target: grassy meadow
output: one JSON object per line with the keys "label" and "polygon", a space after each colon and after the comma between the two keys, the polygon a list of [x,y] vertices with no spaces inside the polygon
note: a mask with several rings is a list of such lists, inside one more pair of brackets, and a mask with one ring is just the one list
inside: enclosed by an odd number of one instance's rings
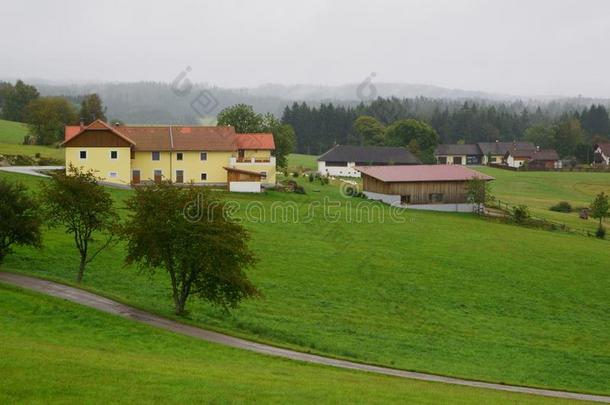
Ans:
{"label": "grassy meadow", "polygon": [[400,403],[407,399],[413,403],[432,403],[561,404],[567,401],[442,384],[422,382],[356,372],[274,358],[225,347],[166,332],[61,300],[40,295],[0,284],[0,399],[0,403],[252,403]]}
{"label": "grassy meadow", "polygon": [[49,146],[29,145],[23,145],[24,138],[28,133],[28,128],[26,124],[4,120],[0,120],[0,155],[23,155],[32,157],[38,154],[43,157],[53,158],[55,159],[64,160],[64,153],[63,149]]}
{"label": "grassy meadow", "polygon": [[[190,313],[186,321],[245,337],[312,352],[401,368],[489,381],[609,394],[610,370],[610,325],[607,321],[610,284],[608,242],[582,236],[524,228],[490,222],[465,214],[404,211],[394,214],[388,206],[364,200],[342,198],[338,188],[300,179],[308,194],[304,195],[270,192],[261,195],[223,194],[240,205],[237,214],[252,234],[251,245],[261,261],[249,273],[265,298],[246,302],[239,309],[228,314],[195,299],[189,303]],[[151,277],[137,274],[136,269],[123,266],[123,247],[119,245],[99,256],[86,271],[84,287],[166,316],[173,317],[168,278],[162,271]],[[31,274],[70,283],[75,278],[78,261],[70,236],[58,229],[45,231],[44,249],[19,248],[6,259],[3,270]],[[271,212],[279,214],[278,207],[296,207],[297,222],[274,219]],[[39,179],[11,174],[0,174],[35,188]],[[131,191],[111,190],[119,205]],[[328,208],[325,216],[323,206],[326,199]],[[371,221],[358,221],[370,215]]]}

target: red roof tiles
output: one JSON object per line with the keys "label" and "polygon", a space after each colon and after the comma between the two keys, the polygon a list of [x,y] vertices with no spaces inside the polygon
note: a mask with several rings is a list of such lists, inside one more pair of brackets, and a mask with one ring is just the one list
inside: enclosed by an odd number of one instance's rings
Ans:
{"label": "red roof tiles", "polygon": [[418,182],[441,181],[465,181],[476,177],[483,180],[493,180],[494,178],[460,165],[397,165],[395,166],[379,166],[355,167],[362,173],[385,182]]}
{"label": "red roof tiles", "polygon": [[155,151],[174,150],[181,151],[198,150],[221,151],[231,151],[239,149],[263,149],[274,150],[275,147],[272,134],[268,133],[254,134],[237,134],[233,127],[225,126],[132,126],[125,125],[117,126],[111,126],[97,119],[95,122],[83,128],[79,126],[65,126],[65,142],[88,130],[109,130],[131,143],[135,151]]}

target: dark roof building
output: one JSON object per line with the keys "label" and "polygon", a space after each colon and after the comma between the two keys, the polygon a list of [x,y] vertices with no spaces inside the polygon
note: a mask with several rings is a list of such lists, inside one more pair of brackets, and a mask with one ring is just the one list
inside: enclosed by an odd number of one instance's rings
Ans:
{"label": "dark roof building", "polygon": [[441,144],[436,147],[434,153],[436,155],[480,155],[482,154],[477,144]]}
{"label": "dark roof building", "polygon": [[533,143],[529,142],[479,142],[477,144],[483,155],[503,155],[512,150],[527,151],[525,150],[535,151],[536,147]]}
{"label": "dark roof building", "polygon": [[407,149],[403,147],[389,147],[367,146],[343,145],[337,145],[319,157],[317,161],[334,162],[353,162],[359,165],[376,165],[415,164],[421,164],[421,161]]}

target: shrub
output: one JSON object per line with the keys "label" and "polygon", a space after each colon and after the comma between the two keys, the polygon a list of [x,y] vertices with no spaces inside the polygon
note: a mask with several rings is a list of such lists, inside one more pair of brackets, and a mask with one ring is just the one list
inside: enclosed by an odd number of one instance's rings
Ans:
{"label": "shrub", "polygon": [[606,234],[606,231],[604,227],[602,226],[601,226],[596,230],[596,234],[595,234],[597,238],[604,239]]}
{"label": "shrub", "polygon": [[570,203],[566,201],[562,201],[557,204],[550,207],[551,212],[552,211],[561,212],[567,213],[572,212],[572,207]]}
{"label": "shrub", "polygon": [[321,176],[320,178],[319,176],[320,184],[323,185],[329,184],[329,178],[326,176]]}
{"label": "shrub", "polygon": [[296,178],[299,177],[299,173],[298,172],[294,172],[293,171],[292,176]]}
{"label": "shrub", "polygon": [[309,182],[313,182],[315,178],[314,177],[313,173],[309,173],[308,177],[309,181]]}
{"label": "shrub", "polygon": [[519,205],[515,207],[513,207],[511,215],[513,220],[517,223],[521,224],[525,222],[529,219],[531,215],[530,216],[529,208],[525,205]]}
{"label": "shrub", "polygon": [[304,187],[299,185],[296,185],[294,189],[294,193],[299,194],[306,194]]}

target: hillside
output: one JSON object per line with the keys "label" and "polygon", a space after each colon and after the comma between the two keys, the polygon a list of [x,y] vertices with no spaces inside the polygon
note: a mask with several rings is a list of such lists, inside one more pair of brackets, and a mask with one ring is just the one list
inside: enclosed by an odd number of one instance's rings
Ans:
{"label": "hillside", "polygon": [[489,403],[569,403],[564,401],[477,389],[399,379],[292,362],[223,347],[151,328],[64,301],[27,292],[0,284],[0,379],[0,402],[5,403],[108,403],[151,403],[250,402],[255,391],[257,401],[268,403],[348,402],[353,403],[400,403],[407,397],[416,402],[437,403],[441,402],[468,403],[482,400]]}
{"label": "hillside", "polygon": [[28,134],[28,129],[26,125],[22,123],[10,121],[2,120],[0,118],[0,144],[19,144],[23,143],[24,137]]}
{"label": "hillside", "polygon": [[[607,249],[609,242],[573,235],[543,231],[484,221],[471,215],[402,211],[394,217],[387,206],[363,200],[342,198],[337,187],[312,184],[302,179],[307,195],[270,192],[259,196],[226,194],[241,207],[238,215],[243,218],[248,207],[261,206],[264,217],[244,222],[252,234],[252,246],[261,260],[250,276],[264,293],[264,299],[248,302],[229,315],[195,300],[190,305],[189,321],[243,336],[300,349],[402,368],[490,381],[608,394],[607,380],[610,373],[607,312],[610,288],[609,257],[598,253]],[[94,260],[85,277],[85,286],[120,300],[171,317],[172,311],[165,274],[160,273],[149,279],[122,265],[123,247],[119,246]],[[78,262],[70,237],[59,229],[46,232],[44,250],[20,249],[4,263],[4,269],[72,282]],[[279,204],[298,211],[296,223],[272,216]],[[324,201],[339,202],[325,218],[320,204],[310,221],[311,207]],[[16,175],[1,175],[35,186],[38,180]],[[129,191],[111,190],[118,202],[129,195]],[[372,214],[371,220],[355,221]]]}

